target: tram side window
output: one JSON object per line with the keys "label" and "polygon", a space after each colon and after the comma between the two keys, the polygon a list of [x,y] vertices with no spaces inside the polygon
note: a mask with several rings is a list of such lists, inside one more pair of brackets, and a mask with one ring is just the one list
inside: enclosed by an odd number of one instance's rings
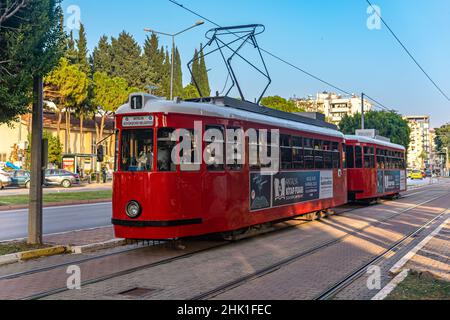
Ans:
{"label": "tram side window", "polygon": [[384,157],[381,149],[377,149],[376,152],[376,157],[377,163],[376,165],[377,169],[384,169]]}
{"label": "tram side window", "polygon": [[355,168],[354,147],[352,146],[346,146],[346,156],[347,168],[351,169]]}
{"label": "tram side window", "polygon": [[318,169],[323,169],[324,167],[324,158],[323,145],[323,141],[319,140],[314,140],[314,158],[315,168]]}
{"label": "tram side window", "polygon": [[[194,138],[194,130],[191,129],[187,131],[185,135],[180,136],[180,143],[185,144],[187,140],[190,145],[190,149],[185,151],[180,150],[180,171],[196,171],[200,170],[200,157],[196,163],[195,154],[196,146],[196,142]],[[201,155],[198,156],[201,157]]]}
{"label": "tram side window", "polygon": [[292,158],[293,162],[292,164],[294,169],[304,169],[305,165],[304,162],[303,143],[303,139],[300,137],[292,137]]}
{"label": "tram side window", "polygon": [[364,168],[369,169],[375,168],[375,161],[374,148],[372,147],[364,147]]}
{"label": "tram side window", "polygon": [[332,162],[333,162],[332,166],[335,170],[336,169],[340,168],[340,158],[339,143],[335,142],[332,142],[332,148],[331,146],[332,154]]}
{"label": "tram side window", "polygon": [[281,135],[280,138],[280,143],[281,163],[281,168],[284,169],[292,169],[293,152],[291,144],[291,136],[287,135]]}
{"label": "tram side window", "polygon": [[[207,145],[205,149],[205,154],[207,160],[208,158],[207,169],[210,171],[224,171],[225,155],[226,147],[224,143],[225,134],[223,126],[217,126],[212,125],[204,127],[206,131],[211,133],[211,138],[207,137],[205,141]],[[217,146],[211,145],[211,144],[217,143]],[[219,143],[221,148],[219,150]],[[218,154],[221,152],[223,154]]]}
{"label": "tram side window", "polygon": [[314,154],[313,143],[313,139],[307,138],[305,138],[304,141],[304,155],[305,169],[314,169]]}
{"label": "tram side window", "polygon": [[[233,130],[235,133],[231,140],[228,140],[228,135],[226,142],[229,147],[226,151],[227,151],[226,155],[228,155],[228,149],[233,150],[233,154],[234,156],[232,160],[230,155],[229,164],[227,161],[227,169],[231,171],[238,171],[242,170],[243,166],[244,165],[238,163],[240,162],[236,159],[240,156],[241,158],[245,152],[243,149],[243,143],[245,140],[245,136],[242,130],[244,130],[242,128],[234,127],[228,127],[227,130]],[[242,134],[242,142],[239,142],[238,136],[241,132]],[[243,154],[239,154],[239,151],[240,147],[243,150]],[[241,162],[241,163],[245,162],[243,158]]]}
{"label": "tram side window", "polygon": [[158,130],[158,139],[157,148],[158,146],[157,163],[158,171],[163,172],[176,172],[176,165],[172,161],[171,157],[172,151],[176,146],[176,140],[174,139],[174,135],[175,129],[171,128],[162,128]]}
{"label": "tram side window", "polygon": [[363,162],[362,147],[360,146],[355,146],[355,167],[358,168],[363,168]]}
{"label": "tram side window", "polygon": [[332,144],[330,141],[324,141],[323,144],[323,160],[324,158],[323,167],[325,169],[333,169],[333,159]]}
{"label": "tram side window", "polygon": [[122,130],[121,159],[120,167],[121,171],[129,172],[134,171],[144,171],[149,172],[153,170],[153,129],[134,129],[130,130]]}

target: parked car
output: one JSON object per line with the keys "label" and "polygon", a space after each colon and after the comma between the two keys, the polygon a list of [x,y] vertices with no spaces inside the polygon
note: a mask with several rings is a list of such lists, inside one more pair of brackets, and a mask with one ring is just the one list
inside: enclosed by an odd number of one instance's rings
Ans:
{"label": "parked car", "polygon": [[23,188],[24,187],[28,189],[30,188],[30,182],[31,176],[29,171],[21,170],[16,170],[10,174],[11,182],[11,186],[12,186]]}
{"label": "parked car", "polygon": [[410,174],[410,178],[414,180],[416,179],[423,180],[424,177],[423,176],[422,172],[419,170],[413,170]]}
{"label": "parked car", "polygon": [[80,179],[78,174],[75,174],[66,170],[54,169],[50,169],[45,171],[45,183],[46,185],[55,186],[61,186],[65,188],[69,188],[73,185],[77,185],[80,184]]}
{"label": "parked car", "polygon": [[11,185],[11,178],[9,174],[5,171],[0,169],[0,190],[4,189],[6,187]]}

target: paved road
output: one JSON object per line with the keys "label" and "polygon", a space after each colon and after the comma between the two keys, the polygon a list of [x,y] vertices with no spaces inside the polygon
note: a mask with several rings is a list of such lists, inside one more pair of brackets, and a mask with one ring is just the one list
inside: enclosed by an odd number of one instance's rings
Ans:
{"label": "paved road", "polygon": [[[43,193],[61,193],[78,192],[95,191],[112,190],[112,186],[111,182],[106,184],[83,184],[79,186],[75,186],[71,188],[66,189],[61,187],[47,187],[43,189]],[[29,194],[29,189],[24,188],[9,187],[3,190],[0,190],[0,196],[25,195]]]}
{"label": "paved road", "polygon": [[[71,206],[47,208],[44,209],[44,234],[49,234],[69,231],[107,226],[111,224],[111,217],[112,207],[111,203],[101,203],[99,204],[92,204]],[[0,241],[27,237],[28,226],[28,209],[23,210],[19,210],[0,212]]]}

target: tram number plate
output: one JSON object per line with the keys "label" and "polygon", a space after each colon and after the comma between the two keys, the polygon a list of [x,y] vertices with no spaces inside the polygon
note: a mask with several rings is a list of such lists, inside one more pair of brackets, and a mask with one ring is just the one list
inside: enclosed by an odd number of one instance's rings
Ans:
{"label": "tram number plate", "polygon": [[154,123],[154,117],[152,116],[128,116],[123,118],[122,122],[122,126],[125,127],[133,127],[152,126]]}

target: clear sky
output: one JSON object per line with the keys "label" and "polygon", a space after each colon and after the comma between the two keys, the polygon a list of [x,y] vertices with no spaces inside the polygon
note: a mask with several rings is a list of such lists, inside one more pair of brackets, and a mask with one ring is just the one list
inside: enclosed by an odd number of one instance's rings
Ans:
{"label": "clear sky", "polygon": [[[365,0],[229,0],[225,1],[207,0],[178,0],[179,2],[221,25],[260,23],[266,25],[266,32],[258,37],[261,47],[318,76],[350,92],[360,93],[365,92],[388,107],[395,109],[405,115],[431,115],[434,127],[450,121],[450,102],[445,99],[412,62],[383,25],[379,31],[367,29],[368,6]],[[372,3],[380,6],[382,16],[445,93],[450,96],[450,0],[373,0]],[[85,24],[90,51],[94,48],[102,34],[116,37],[123,29],[132,34],[139,43],[143,44],[146,35],[143,29],[150,28],[170,33],[179,31],[196,22],[199,18],[166,0],[133,0],[121,1],[63,0],[63,6],[68,18],[67,8],[72,5],[79,6],[81,14],[81,21]],[[286,97],[314,95],[320,91],[334,91],[325,85],[267,56],[266,60],[273,82],[267,94],[277,94]],[[204,33],[213,26],[208,23],[177,38],[184,65],[191,57],[194,50],[201,42],[206,43]],[[219,56],[207,59],[212,91],[222,91],[226,77],[218,62]],[[241,80],[249,101],[259,95],[263,83],[253,74],[242,69]],[[162,44],[170,47],[170,39],[161,37]],[[189,82],[188,71],[184,68],[184,83]]]}

